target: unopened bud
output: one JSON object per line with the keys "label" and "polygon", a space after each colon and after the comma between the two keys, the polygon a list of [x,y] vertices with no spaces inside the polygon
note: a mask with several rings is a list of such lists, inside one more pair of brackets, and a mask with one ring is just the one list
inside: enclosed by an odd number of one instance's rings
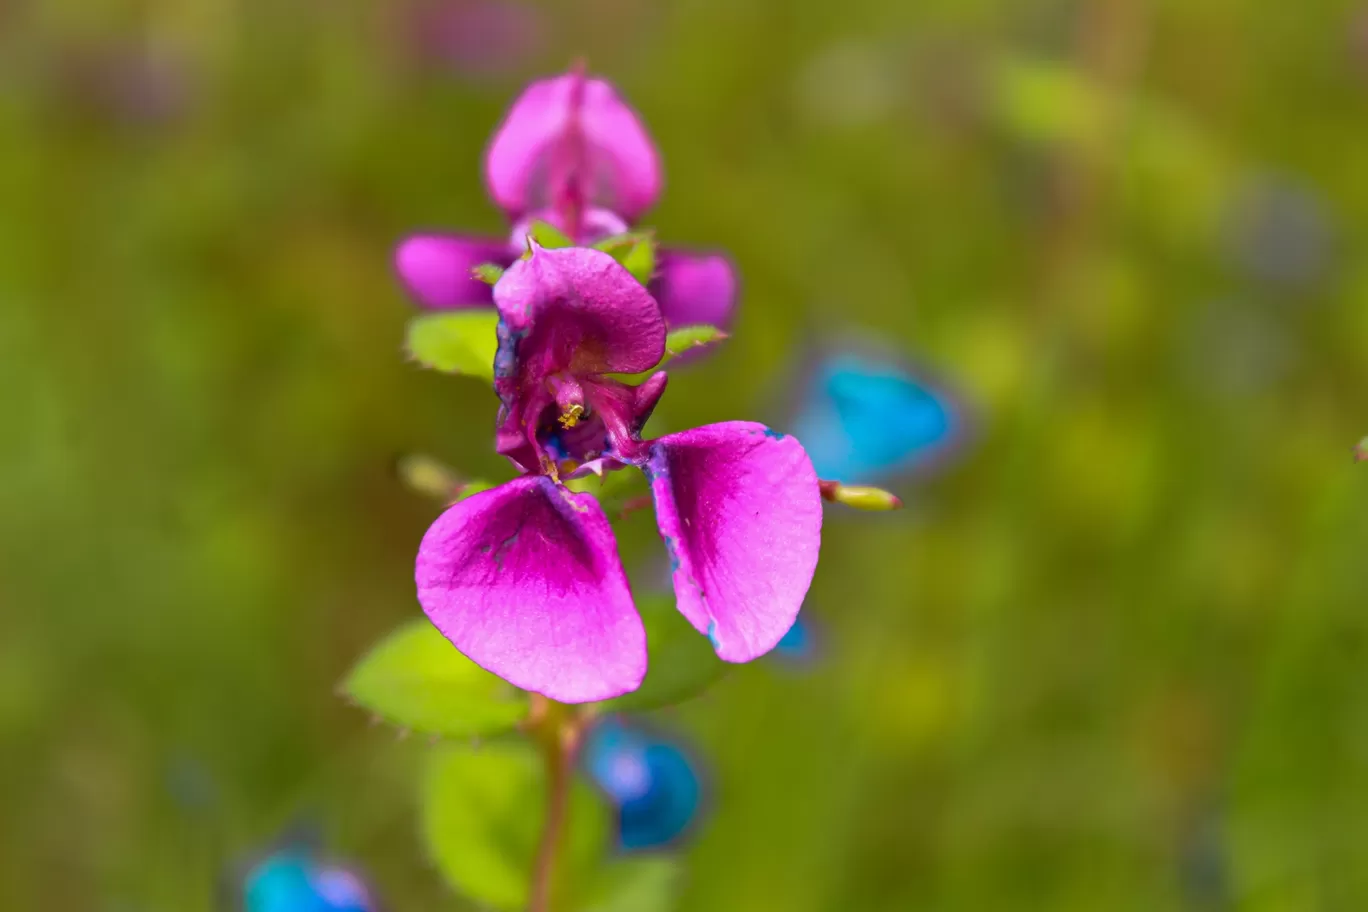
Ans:
{"label": "unopened bud", "polygon": [[450,504],[493,487],[490,483],[476,479],[463,479],[451,468],[430,456],[415,453],[402,456],[396,461],[396,472],[403,484],[416,493]]}
{"label": "unopened bud", "polygon": [[819,481],[822,498],[856,509],[866,511],[889,511],[903,508],[903,503],[897,496],[883,489],[871,486],[847,485],[832,481]]}
{"label": "unopened bud", "polygon": [[1359,441],[1353,450],[1354,462],[1359,462],[1368,461],[1368,436]]}
{"label": "unopened bud", "polygon": [[485,263],[475,266],[472,270],[472,275],[477,279],[492,286],[498,283],[505,270],[499,265],[492,263]]}

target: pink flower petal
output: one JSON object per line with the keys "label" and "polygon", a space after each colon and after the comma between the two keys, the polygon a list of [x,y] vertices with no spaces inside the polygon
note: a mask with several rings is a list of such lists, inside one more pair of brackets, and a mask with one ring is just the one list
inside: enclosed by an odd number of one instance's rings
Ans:
{"label": "pink flower petal", "polygon": [[818,481],[807,454],[797,440],[751,422],[733,421],[692,429],[656,440],[645,471],[650,481],[661,536],[670,555],[678,608],[696,629],[708,635],[719,657],[730,662],[746,662],[771,650],[794,623],[812,579],[818,558],[822,512]]}
{"label": "pink flower petal", "polygon": [[587,248],[548,249],[536,247],[531,258],[514,262],[494,289],[494,300],[500,314],[505,343],[495,365],[501,378],[519,378],[523,390],[539,387],[549,374],[565,371],[578,376],[609,372],[636,373],[658,364],[664,352],[665,328],[658,306],[647,290],[607,253]]}
{"label": "pink flower petal", "polygon": [[395,268],[403,285],[421,306],[436,309],[445,309],[478,306],[489,306],[492,302],[491,286],[470,275],[474,267],[491,262],[504,266],[513,258],[506,242],[493,239],[432,234],[407,237],[397,246],[394,257]]}
{"label": "pink flower petal", "polygon": [[457,503],[438,518],[423,538],[415,565],[418,599],[434,624],[466,657],[517,686],[565,703],[596,702],[636,690],[645,675],[647,658],[644,628],[636,611],[608,521],[592,494],[574,494],[541,476],[525,476]]}
{"label": "pink flower petal", "polygon": [[660,192],[661,176],[657,151],[639,119],[608,82],[574,73],[532,83],[514,103],[489,146],[485,164],[487,185],[494,200],[514,217],[556,202],[559,181],[574,180],[580,183],[577,196],[587,204],[609,209],[630,221],[652,205]]}
{"label": "pink flower petal", "polygon": [[730,259],[720,254],[690,254],[666,250],[662,252],[655,277],[650,286],[657,299],[667,324],[671,328],[705,324],[725,329],[731,324],[737,296],[737,277]]}

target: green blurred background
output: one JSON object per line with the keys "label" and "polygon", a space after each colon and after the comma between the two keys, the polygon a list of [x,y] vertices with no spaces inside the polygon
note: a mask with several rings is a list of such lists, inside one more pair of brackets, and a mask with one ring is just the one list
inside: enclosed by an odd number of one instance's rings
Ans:
{"label": "green blurred background", "polygon": [[[375,638],[416,613],[411,572],[417,541],[437,510],[393,479],[392,458],[419,448],[475,474],[506,477],[489,446],[495,399],[475,382],[422,373],[402,361],[405,303],[387,263],[395,238],[419,226],[504,231],[479,182],[483,143],[521,84],[583,55],[640,109],[664,153],[668,190],[650,219],[665,241],[729,249],[745,280],[736,334],[716,357],[677,373],[660,411],[671,427],[748,416],[784,423],[785,386],[810,343],[859,326],[933,370],[970,403],[977,434],[958,462],[901,490],[911,507],[895,517],[831,513],[807,611],[821,637],[821,662],[804,671],[762,660],[659,720],[686,735],[709,763],[713,813],[690,848],[684,910],[1351,910],[1368,908],[1367,475],[1347,455],[1368,418],[1368,8],[1344,2],[895,0],[584,0],[529,6],[405,0],[11,0],[0,7],[0,907],[18,910],[209,910],[217,874],[303,818],[321,824],[329,848],[360,863],[391,912],[465,908],[425,862],[415,835],[412,778],[422,746],[375,727],[335,695],[336,681]],[[646,517],[622,538],[629,567],[648,566],[658,546]]]}

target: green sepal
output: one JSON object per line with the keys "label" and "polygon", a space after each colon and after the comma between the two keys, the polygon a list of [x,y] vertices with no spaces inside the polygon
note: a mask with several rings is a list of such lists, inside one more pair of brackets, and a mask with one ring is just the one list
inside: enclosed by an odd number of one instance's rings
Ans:
{"label": "green sepal", "polygon": [[406,348],[410,358],[425,367],[445,373],[461,374],[493,381],[493,363],[497,348],[497,311],[485,308],[448,312],[421,314],[410,319],[407,330]]}
{"label": "green sepal", "polygon": [[594,245],[595,249],[609,253],[643,285],[647,285],[654,275],[657,258],[657,245],[653,232],[630,232],[608,238]]}
{"label": "green sepal", "polygon": [[[536,220],[529,225],[528,232],[533,241],[543,248],[550,249],[566,248],[575,246],[574,241],[562,231],[546,221]],[[531,255],[530,247],[523,255],[524,260]]]}
{"label": "green sepal", "polygon": [[411,731],[454,737],[486,736],[510,730],[527,716],[528,696],[466,658],[426,619],[415,619],[392,632],[359,661],[342,684],[342,693],[357,705],[398,726]]}

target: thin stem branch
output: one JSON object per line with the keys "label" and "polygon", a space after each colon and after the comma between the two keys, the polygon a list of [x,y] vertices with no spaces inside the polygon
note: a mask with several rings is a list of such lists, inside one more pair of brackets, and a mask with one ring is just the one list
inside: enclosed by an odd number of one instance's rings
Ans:
{"label": "thin stem branch", "polygon": [[558,857],[569,823],[569,798],[576,752],[584,717],[570,708],[534,694],[527,731],[541,746],[545,763],[547,786],[547,808],[545,821],[532,871],[528,912],[551,912]]}

